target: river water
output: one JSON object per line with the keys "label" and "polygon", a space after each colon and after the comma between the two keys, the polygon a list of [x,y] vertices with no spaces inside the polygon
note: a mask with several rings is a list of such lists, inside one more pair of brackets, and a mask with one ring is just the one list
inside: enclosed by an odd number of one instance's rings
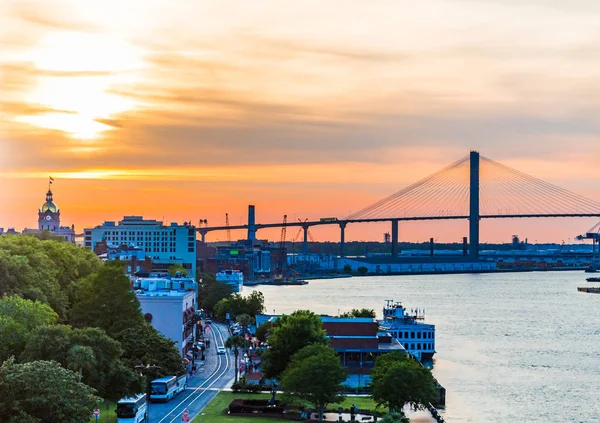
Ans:
{"label": "river water", "polygon": [[385,299],[400,301],[408,308],[425,308],[426,322],[436,324],[436,353],[433,370],[436,377],[447,390],[447,403],[444,415],[448,423],[531,423],[600,422],[600,295],[577,292],[577,286],[595,286],[585,281],[584,271],[571,272],[401,276],[384,276],[310,281],[309,285],[292,287],[262,286],[255,288],[264,294],[267,313],[290,313],[297,309],[309,309],[316,313],[333,315],[355,308],[374,308],[380,319]]}

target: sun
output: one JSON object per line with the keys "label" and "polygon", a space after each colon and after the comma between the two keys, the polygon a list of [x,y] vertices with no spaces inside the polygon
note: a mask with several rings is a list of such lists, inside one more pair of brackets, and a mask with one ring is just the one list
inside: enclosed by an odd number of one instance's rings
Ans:
{"label": "sun", "polygon": [[23,99],[29,104],[40,105],[51,110],[47,113],[19,116],[18,120],[35,126],[64,132],[73,138],[88,139],[97,139],[104,132],[115,128],[100,122],[132,109],[137,105],[131,99],[125,98],[111,92],[111,88],[134,82],[143,65],[140,53],[123,41],[106,35],[97,34],[93,35],[62,31],[49,34],[41,40],[37,47],[27,54],[27,59],[34,63],[36,83]]}

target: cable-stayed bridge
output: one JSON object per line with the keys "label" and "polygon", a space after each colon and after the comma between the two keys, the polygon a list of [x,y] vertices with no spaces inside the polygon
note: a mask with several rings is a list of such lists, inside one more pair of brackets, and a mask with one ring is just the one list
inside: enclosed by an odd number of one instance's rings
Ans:
{"label": "cable-stayed bridge", "polygon": [[[392,256],[398,256],[398,222],[403,221],[430,220],[452,220],[469,219],[469,254],[473,259],[479,255],[479,219],[519,218],[600,217],[600,203],[554,185],[482,156],[473,150],[469,155],[397,192],[342,219],[322,219],[318,221],[288,222],[286,226],[302,227],[304,231],[304,252],[308,249],[308,230],[311,226],[324,225],[338,225],[340,229],[340,256],[344,257],[345,228],[349,223],[390,222]],[[248,225],[201,227],[197,229],[204,242],[207,232],[222,230],[247,229],[248,239],[254,240],[258,229],[282,227],[285,223],[255,223],[254,206],[249,206]]]}

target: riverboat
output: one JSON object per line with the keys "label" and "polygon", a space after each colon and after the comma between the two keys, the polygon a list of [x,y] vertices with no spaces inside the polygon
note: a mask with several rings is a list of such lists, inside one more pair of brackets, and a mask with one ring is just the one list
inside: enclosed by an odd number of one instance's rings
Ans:
{"label": "riverboat", "polygon": [[579,287],[577,288],[579,292],[594,293],[600,294],[600,287]]}
{"label": "riverboat", "polygon": [[379,321],[380,329],[388,333],[402,344],[405,350],[420,361],[428,361],[432,359],[435,353],[435,325],[424,323],[424,310],[418,309],[413,309],[409,312],[400,302],[396,302],[392,300],[386,300],[386,304],[383,310],[383,320]]}
{"label": "riverboat", "polygon": [[589,282],[600,282],[600,277],[591,277],[586,279],[588,283]]}

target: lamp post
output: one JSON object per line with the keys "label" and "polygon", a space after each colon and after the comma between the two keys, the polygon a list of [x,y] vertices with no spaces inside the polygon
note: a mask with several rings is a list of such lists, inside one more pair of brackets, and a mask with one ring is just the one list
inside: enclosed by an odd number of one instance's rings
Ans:
{"label": "lamp post", "polygon": [[150,373],[161,368],[160,366],[152,365],[148,364],[144,366],[140,364],[141,365],[134,366],[136,370],[140,371],[141,374],[146,376],[146,403],[147,401],[145,421],[149,421],[149,416],[150,394]]}

